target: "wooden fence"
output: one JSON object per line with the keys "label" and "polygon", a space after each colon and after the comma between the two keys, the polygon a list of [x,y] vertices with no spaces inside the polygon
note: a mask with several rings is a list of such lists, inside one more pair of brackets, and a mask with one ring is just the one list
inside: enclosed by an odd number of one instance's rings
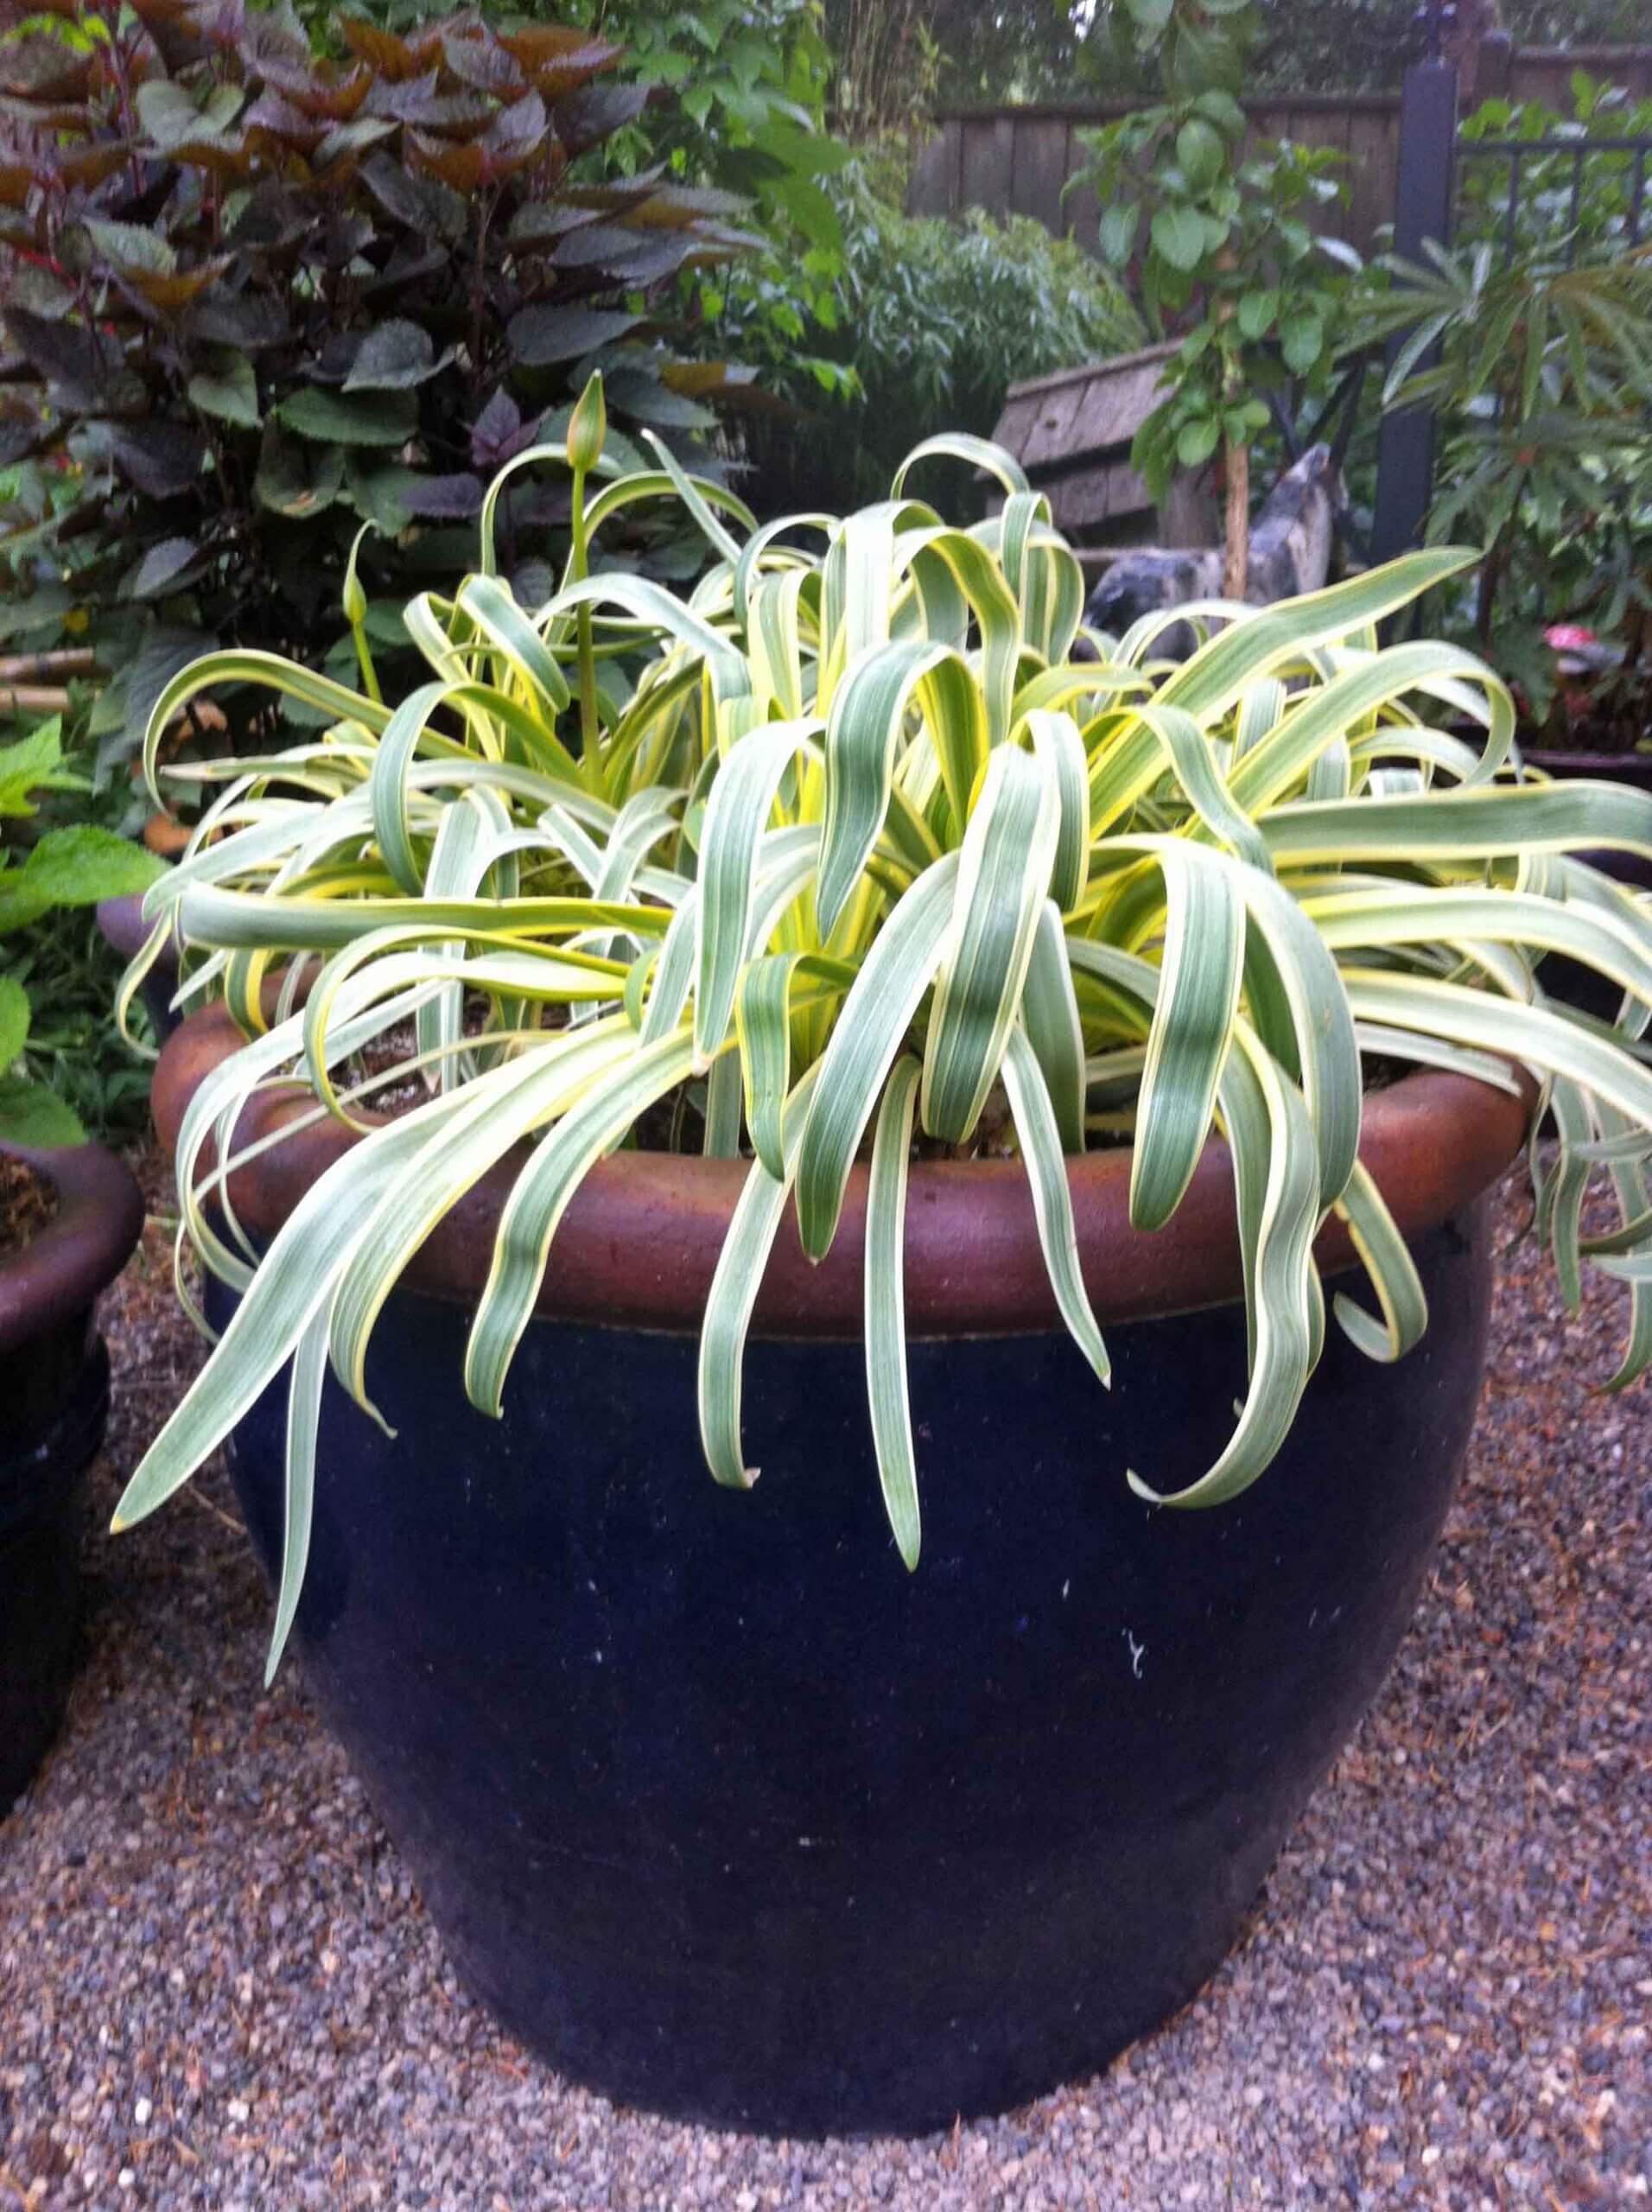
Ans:
{"label": "wooden fence", "polygon": [[[979,206],[995,214],[1022,213],[1093,249],[1100,215],[1092,194],[1079,190],[1063,196],[1065,184],[1084,164],[1079,133],[1130,110],[1127,101],[945,110],[935,118],[938,129],[916,162],[908,204],[914,213],[949,213]],[[1320,223],[1368,254],[1379,229],[1394,219],[1401,96],[1396,94],[1278,96],[1246,104],[1258,135],[1335,148],[1347,157],[1348,205],[1323,212]],[[1495,91],[1569,111],[1571,74],[1579,68],[1640,97],[1652,96],[1652,46],[1592,49],[1517,49],[1502,57],[1495,83],[1483,69],[1478,95]]]}

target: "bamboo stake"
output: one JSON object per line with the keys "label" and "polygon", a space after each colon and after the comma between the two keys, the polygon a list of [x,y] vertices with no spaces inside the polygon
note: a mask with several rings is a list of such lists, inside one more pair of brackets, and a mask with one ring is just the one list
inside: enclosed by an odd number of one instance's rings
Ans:
{"label": "bamboo stake", "polygon": [[10,657],[0,657],[0,685],[92,675],[97,671],[94,648],[57,649]]}
{"label": "bamboo stake", "polygon": [[19,715],[31,713],[45,715],[67,711],[70,705],[70,696],[67,689],[31,685],[16,685],[0,689],[0,716]]}

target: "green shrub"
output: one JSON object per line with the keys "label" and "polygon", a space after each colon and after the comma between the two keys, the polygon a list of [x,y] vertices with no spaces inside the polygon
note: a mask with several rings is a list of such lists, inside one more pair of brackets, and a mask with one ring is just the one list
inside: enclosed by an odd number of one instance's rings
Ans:
{"label": "green shrub", "polygon": [[1126,350],[1142,342],[1141,325],[1115,282],[1076,245],[1025,216],[998,221],[977,210],[958,222],[905,215],[865,153],[828,184],[842,224],[844,266],[829,321],[797,308],[786,316],[773,272],[759,265],[731,270],[724,296],[708,288],[708,331],[723,346],[759,367],[763,385],[806,410],[801,423],[764,416],[747,427],[751,498],[762,510],[851,505],[881,490],[905,451],[944,424],[984,435],[994,428],[1009,384]]}
{"label": "green shrub", "polygon": [[[1633,156],[1608,149],[1587,156],[1573,213],[1574,159],[1569,149],[1523,160],[1512,229],[1508,219],[1509,175],[1503,156],[1465,160],[1458,238],[1450,251],[1431,246],[1421,266],[1385,256],[1357,305],[1357,343],[1400,339],[1385,385],[1384,405],[1431,407],[1440,429],[1427,531],[1431,542],[1475,539],[1484,550],[1471,596],[1460,601],[1457,622],[1518,682],[1534,720],[1545,719],[1555,689],[1555,662],[1543,633],[1553,624],[1585,625],[1618,641],[1630,683],[1643,698],[1620,715],[1602,693],[1607,741],[1632,741],[1645,730],[1644,675],[1633,670],[1652,601],[1652,260],[1625,250],[1634,195]],[[1471,138],[1566,139],[1578,145],[1652,128],[1652,101],[1633,107],[1578,77],[1572,118],[1532,104],[1486,103],[1465,129]]]}
{"label": "green shrub", "polygon": [[102,899],[144,890],[162,871],[154,857],[97,822],[53,817],[67,798],[83,805],[89,781],[65,756],[60,719],[55,715],[0,749],[0,1135],[13,1142],[49,1147],[79,1143],[90,1128],[98,1135],[129,1133],[147,1082],[117,1037],[109,1014],[110,986],[118,967],[98,936],[90,910]]}
{"label": "green shrub", "polygon": [[[25,463],[0,548],[5,627],[34,643],[86,623],[118,679],[99,716],[116,748],[141,732],[149,703],[171,674],[208,645],[232,639],[311,657],[332,636],[353,540],[368,627],[384,646],[402,640],[399,606],[426,569],[440,574],[499,465],[558,429],[574,369],[600,362],[617,420],[690,437],[713,423],[704,397],[728,380],[718,368],[672,358],[653,304],[683,270],[741,249],[728,203],[647,174],[615,181],[602,171],[604,144],[644,115],[649,89],[613,79],[621,49],[577,25],[492,31],[473,15],[418,22],[406,34],[336,16],[340,58],[316,59],[290,11],[255,14],[167,0],[101,1],[25,22],[0,44],[8,139],[0,173],[6,276],[0,463]],[[500,509],[501,553],[508,571],[531,569],[567,505],[522,474]],[[224,702],[240,734],[245,694]]]}

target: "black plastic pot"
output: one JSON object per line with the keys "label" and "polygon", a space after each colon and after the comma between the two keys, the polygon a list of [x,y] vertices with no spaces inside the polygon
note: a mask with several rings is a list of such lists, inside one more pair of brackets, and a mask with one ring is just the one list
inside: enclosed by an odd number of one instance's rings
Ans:
{"label": "black plastic pot", "polygon": [[[1224,1440],[1246,1359],[1229,1161],[1212,1144],[1172,1227],[1150,1238],[1128,1228],[1128,1152],[1072,1164],[1080,1248],[1117,1376],[1104,1394],[1055,1323],[1024,1175],[1013,1164],[914,1166],[906,1238],[912,1382],[925,1523],[921,1567],[908,1576],[888,1538],[868,1440],[859,1329],[865,1173],[853,1176],[837,1244],[817,1269],[784,1234],[759,1302],[744,1382],[747,1452],[765,1472],[751,1495],[719,1491],[703,1470],[695,1420],[695,1329],[741,1166],[626,1154],[600,1166],[568,1211],[499,1425],[470,1409],[460,1388],[463,1340],[511,1166],[437,1230],[378,1324],[367,1378],[395,1441],[328,1385],[301,1637],[309,1676],[467,1979],[522,2039],[573,2075],[626,2102],[765,2130],[921,2129],[1013,2102],[1096,2067],[1191,1998],[1233,1942],[1293,1820],[1378,1686],[1403,1630],[1459,1467],[1481,1379],[1491,1267],[1481,1193],[1520,1146],[1524,1104],[1460,1078],[1424,1074],[1369,1100],[1363,1154],[1414,1245],[1434,1316],[1425,1344],[1396,1368],[1371,1364],[1334,1329],[1286,1452],[1242,1500],[1205,1515],[1149,1510],[1126,1489],[1128,1466],[1166,1488],[1196,1477]],[[285,1388],[275,1387],[236,1433],[235,1479],[266,1568],[280,1554]],[[232,1185],[243,1223],[269,1235],[349,1135],[318,1126],[262,1154]],[[187,1021],[161,1061],[154,1095],[163,1137],[238,1033],[221,1011]],[[267,1096],[240,1125],[245,1145],[296,1109]]]}
{"label": "black plastic pot", "polygon": [[0,1817],[27,1783],[59,1726],[74,1665],[79,1622],[81,1481],[102,1438],[108,1408],[109,1361],[92,1322],[92,1301],[124,1265],[142,1230],[144,1202],[125,1166],[98,1146],[59,1152],[3,1149],[28,1161],[57,1186],[56,1217],[22,1252],[0,1260]]}
{"label": "black plastic pot", "polygon": [[[1524,755],[1528,765],[1560,781],[1585,779],[1621,783],[1638,791],[1652,793],[1652,754],[1605,754],[1535,750]],[[1622,994],[1594,969],[1562,956],[1552,955],[1542,963],[1541,979],[1545,988],[1566,1004],[1606,1021],[1614,1018],[1622,1001]],[[1631,890],[1652,893],[1652,861],[1644,855],[1596,849],[1575,855]]]}

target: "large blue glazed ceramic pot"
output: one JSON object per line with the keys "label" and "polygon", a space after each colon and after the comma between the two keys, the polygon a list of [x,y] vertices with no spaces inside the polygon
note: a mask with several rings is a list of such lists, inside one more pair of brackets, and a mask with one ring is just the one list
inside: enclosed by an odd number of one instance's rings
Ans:
{"label": "large blue glazed ceramic pot", "polygon": [[[1523,1103],[1457,1077],[1421,1075],[1369,1100],[1363,1153],[1413,1243],[1434,1317],[1423,1345],[1393,1368],[1358,1356],[1334,1327],[1286,1452],[1242,1499],[1204,1514],[1149,1509],[1124,1484],[1128,1466],[1165,1489],[1198,1475],[1226,1439],[1247,1357],[1229,1161],[1213,1144],[1173,1224],[1151,1237],[1127,1226],[1128,1151],[1073,1163],[1081,1256],[1115,1369],[1104,1393],[1061,1331],[1050,1301],[1024,1176],[1015,1164],[914,1166],[906,1250],[912,1389],[924,1523],[922,1563],[909,1575],[889,1541],[867,1433],[860,1317],[864,1179],[853,1183],[838,1243],[817,1269],[784,1231],[759,1306],[745,1373],[745,1435],[763,1477],[749,1495],[717,1491],[702,1463],[695,1414],[695,1332],[740,1166],[632,1153],[603,1164],[567,1216],[497,1424],[470,1409],[460,1387],[464,1336],[508,1173],[482,1186],[432,1238],[378,1325],[367,1378],[393,1441],[328,1384],[309,1570],[297,1625],[308,1675],[467,1979],[526,2044],[613,2098],[719,2124],[772,2131],[920,2130],[1013,2103],[1099,2066],[1191,1997],[1231,1947],[1293,1819],[1379,1686],[1405,1628],[1463,1458],[1482,1375],[1491,1274],[1484,1192],[1519,1147]],[[265,1567],[280,1554],[285,1390],[275,1389],[236,1433],[235,1479]],[[241,1217],[268,1235],[348,1135],[315,1129],[264,1156],[236,1188]],[[235,1033],[221,1012],[187,1021],[163,1059],[156,1093],[163,1134]]]}

